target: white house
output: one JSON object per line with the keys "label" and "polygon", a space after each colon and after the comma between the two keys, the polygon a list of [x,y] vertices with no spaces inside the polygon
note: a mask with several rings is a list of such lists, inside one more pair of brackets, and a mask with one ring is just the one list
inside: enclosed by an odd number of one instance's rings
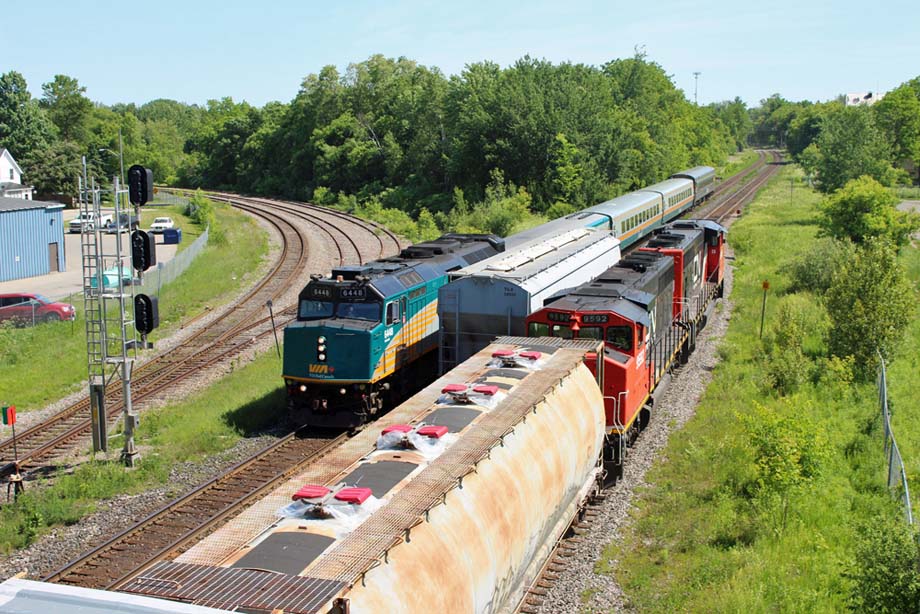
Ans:
{"label": "white house", "polygon": [[23,171],[6,148],[0,148],[0,198],[17,198],[29,200],[33,199],[34,186],[23,185],[21,177]]}
{"label": "white house", "polygon": [[870,106],[885,97],[885,93],[861,92],[847,93],[845,101],[846,106]]}

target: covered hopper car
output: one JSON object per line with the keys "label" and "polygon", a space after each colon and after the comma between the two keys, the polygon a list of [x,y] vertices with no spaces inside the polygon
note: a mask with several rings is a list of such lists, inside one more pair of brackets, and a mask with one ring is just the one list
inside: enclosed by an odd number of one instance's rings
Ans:
{"label": "covered hopper car", "polygon": [[600,342],[589,340],[502,338],[347,441],[329,456],[335,458],[314,465],[175,560],[160,562],[119,590],[238,611],[291,613],[464,612],[483,613],[512,611],[587,498],[602,486],[605,421],[598,379],[585,364],[586,356],[600,351]]}

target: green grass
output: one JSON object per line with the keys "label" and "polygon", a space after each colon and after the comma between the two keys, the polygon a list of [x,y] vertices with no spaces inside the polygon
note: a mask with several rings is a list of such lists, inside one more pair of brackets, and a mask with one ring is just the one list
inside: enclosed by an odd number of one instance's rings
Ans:
{"label": "green grass", "polygon": [[[150,207],[142,208],[141,213],[141,229],[148,230],[155,217],[171,217],[175,223],[175,227],[182,230],[183,237],[182,242],[177,245],[177,253],[182,251],[194,242],[202,233],[204,229],[197,225],[187,216],[183,212],[186,207],[179,205],[168,205],[170,206],[152,208]],[[158,239],[158,245],[163,239]]]}
{"label": "green grass", "polygon": [[27,546],[55,526],[72,524],[96,509],[101,502],[119,495],[138,493],[150,488],[169,484],[170,469],[180,462],[195,461],[230,448],[243,437],[271,426],[282,419],[285,395],[280,376],[280,362],[273,350],[188,399],[144,414],[136,439],[142,453],[142,460],[136,470],[126,470],[118,461],[120,437],[110,437],[109,459],[82,464],[71,474],[59,477],[39,488],[31,484],[15,505],[4,505],[0,510],[0,552],[7,552]]}
{"label": "green grass", "polygon": [[[609,543],[595,573],[615,573],[633,605],[642,612],[830,612],[845,609],[852,586],[845,573],[855,562],[853,558],[861,520],[891,517],[899,513],[884,487],[885,466],[874,385],[850,385],[828,366],[820,333],[823,311],[816,296],[788,294],[789,280],[784,268],[807,248],[817,233],[816,206],[821,197],[798,184],[790,198],[789,179],[798,173],[792,167],[784,169],[733,227],[729,238],[736,251],[732,320],[720,348],[720,362],[691,422],[672,435],[661,461],[647,475],[651,486],[639,496],[633,524],[622,541]],[[756,402],[806,425],[820,435],[826,455],[820,476],[791,492],[788,523],[783,527],[779,502],[759,491],[753,453],[741,417],[750,415]],[[782,399],[765,379],[763,346],[758,340],[763,280],[769,280],[765,336],[770,337],[780,304],[796,301],[816,324],[802,344],[809,359],[810,379],[795,392]],[[892,366],[893,396],[904,399],[899,406],[904,422],[918,423],[915,401],[906,402],[911,388],[911,368],[916,374],[918,328],[915,324],[910,345],[912,358],[901,358]],[[903,451],[913,460],[920,460],[920,436],[912,441],[905,425]],[[914,273],[920,270],[916,252],[906,256]]]}
{"label": "green grass", "polygon": [[[78,319],[75,323],[65,322],[45,324],[29,328],[0,327],[0,402],[14,403],[20,411],[39,409],[79,389],[80,382],[86,379],[85,323],[82,318],[82,298],[78,296],[69,300],[78,307]],[[227,237],[223,243],[209,245],[180,277],[162,288],[160,294],[160,326],[150,338],[155,341],[175,332],[183,320],[200,313],[207,307],[213,308],[228,302],[243,286],[254,282],[268,248],[268,237],[251,218],[223,204],[216,204],[217,219]],[[183,216],[176,214],[174,218],[190,230],[183,240],[191,242],[201,232]]]}
{"label": "green grass", "polygon": [[730,155],[724,166],[717,168],[716,174],[720,177],[726,179],[755,163],[758,158],[758,154],[752,149],[744,149],[746,150]]}

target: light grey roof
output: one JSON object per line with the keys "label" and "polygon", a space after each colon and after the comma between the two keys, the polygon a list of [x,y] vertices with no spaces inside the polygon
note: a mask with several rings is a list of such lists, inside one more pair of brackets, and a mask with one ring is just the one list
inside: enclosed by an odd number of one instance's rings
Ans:
{"label": "light grey roof", "polygon": [[62,208],[65,206],[59,203],[7,197],[0,197],[0,212],[7,211],[25,210],[43,208]]}
{"label": "light grey roof", "polygon": [[29,186],[14,182],[0,182],[0,191],[7,190],[14,190],[27,189],[33,186]]}

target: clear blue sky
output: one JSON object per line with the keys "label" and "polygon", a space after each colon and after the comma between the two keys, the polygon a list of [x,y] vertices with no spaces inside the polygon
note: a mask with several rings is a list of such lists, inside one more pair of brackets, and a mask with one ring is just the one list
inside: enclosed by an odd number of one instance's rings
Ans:
{"label": "clear blue sky", "polygon": [[34,95],[41,95],[41,85],[60,72],[78,78],[90,98],[105,103],[142,102],[161,97],[196,103],[225,96],[259,105],[271,100],[291,101],[304,77],[330,63],[342,68],[376,53],[407,57],[457,75],[467,63],[490,59],[504,66],[526,54],[555,62],[568,61],[598,65],[611,59],[632,56],[635,46],[643,46],[649,58],[661,64],[692,100],[694,71],[700,71],[699,98],[701,104],[740,96],[751,105],[776,91],[791,99],[827,99],[848,91],[887,90],[920,73],[920,3],[913,1],[854,2],[850,0],[667,1],[495,0],[438,1],[300,0],[225,1],[161,0],[150,2],[11,0],[3,3],[0,72],[16,70],[24,74]]}

